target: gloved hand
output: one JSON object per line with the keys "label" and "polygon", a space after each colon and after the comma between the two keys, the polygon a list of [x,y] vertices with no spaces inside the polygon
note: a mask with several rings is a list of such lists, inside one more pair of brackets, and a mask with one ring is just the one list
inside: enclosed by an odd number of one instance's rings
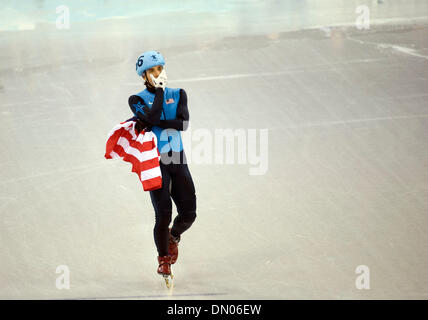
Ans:
{"label": "gloved hand", "polygon": [[138,135],[143,130],[147,131],[151,131],[151,127],[150,123],[147,122],[138,118],[136,120],[135,129],[137,132]]}
{"label": "gloved hand", "polygon": [[167,77],[165,69],[162,70],[162,71],[156,79],[151,73],[150,75],[152,80],[155,87],[156,88],[162,88],[164,91],[167,84]]}

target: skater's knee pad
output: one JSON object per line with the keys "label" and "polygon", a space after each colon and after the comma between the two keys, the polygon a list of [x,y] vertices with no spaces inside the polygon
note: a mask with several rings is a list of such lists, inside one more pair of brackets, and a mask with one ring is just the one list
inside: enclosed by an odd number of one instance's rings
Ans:
{"label": "skater's knee pad", "polygon": [[188,229],[194,222],[196,218],[196,214],[193,210],[192,212],[188,212],[185,214],[180,214],[176,217],[173,224],[178,226],[176,227],[182,231],[178,231],[181,233]]}
{"label": "skater's knee pad", "polygon": [[177,211],[178,213],[183,212],[192,211],[196,211],[196,195],[193,195],[189,197],[184,199],[174,199],[175,204],[177,207]]}
{"label": "skater's knee pad", "polygon": [[194,194],[194,196],[188,199],[183,199],[179,201],[176,203],[177,209],[177,211],[181,217],[182,217],[183,221],[190,222],[194,221],[196,217],[196,197]]}
{"label": "skater's knee pad", "polygon": [[155,215],[156,219],[171,218],[172,214],[172,208],[156,208],[155,211]]}
{"label": "skater's knee pad", "polygon": [[183,222],[188,223],[193,223],[195,220],[197,216],[195,211],[187,211],[189,212],[185,212],[187,213],[181,216],[181,217],[183,221]]}
{"label": "skater's knee pad", "polygon": [[166,226],[170,226],[169,225],[171,221],[171,218],[172,214],[170,211],[169,214],[160,214],[156,213],[155,218],[155,225],[162,227]]}

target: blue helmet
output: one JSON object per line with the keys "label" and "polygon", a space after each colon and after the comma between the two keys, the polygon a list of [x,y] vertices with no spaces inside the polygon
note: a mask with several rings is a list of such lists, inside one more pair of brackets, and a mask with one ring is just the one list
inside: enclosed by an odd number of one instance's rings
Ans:
{"label": "blue helmet", "polygon": [[146,70],[158,65],[160,65],[164,66],[165,62],[163,56],[157,51],[147,51],[140,55],[136,63],[136,71],[139,76],[143,76],[142,75]]}

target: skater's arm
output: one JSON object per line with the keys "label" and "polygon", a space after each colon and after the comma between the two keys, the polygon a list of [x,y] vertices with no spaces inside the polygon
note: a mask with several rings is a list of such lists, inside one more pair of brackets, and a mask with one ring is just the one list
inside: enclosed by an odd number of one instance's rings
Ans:
{"label": "skater's arm", "polygon": [[[137,117],[141,120],[149,123],[152,125],[159,125],[160,117],[162,112],[164,96],[163,89],[158,87],[155,92],[155,96],[152,107],[151,109],[147,106],[142,98],[138,96],[134,95],[129,98],[128,103],[131,109],[135,113],[133,114],[137,113]],[[140,106],[140,110],[142,108],[144,112],[135,112],[137,106]]]}
{"label": "skater's arm", "polygon": [[182,131],[186,130],[188,128],[189,114],[187,103],[187,95],[184,89],[180,89],[180,97],[179,102],[177,108],[177,112],[176,119],[168,120],[160,120],[158,126],[162,128],[172,128],[177,130]]}

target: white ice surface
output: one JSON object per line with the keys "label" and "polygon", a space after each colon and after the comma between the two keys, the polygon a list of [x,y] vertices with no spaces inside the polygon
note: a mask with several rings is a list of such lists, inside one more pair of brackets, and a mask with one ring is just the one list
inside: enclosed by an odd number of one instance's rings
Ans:
{"label": "white ice surface", "polygon": [[[428,58],[428,2],[420,0],[374,1],[215,1],[216,5],[194,1],[130,2],[127,6],[111,1],[0,1],[0,216],[0,299],[134,298],[139,299],[309,299],[428,298]],[[156,254],[152,232],[154,216],[150,198],[126,162],[103,159],[106,136],[113,126],[131,116],[126,99],[143,88],[133,69],[139,53],[156,48],[164,54],[171,87],[183,87],[188,94],[191,128],[187,135],[199,129],[269,129],[269,166],[266,175],[249,176],[250,164],[189,164],[196,188],[198,217],[193,227],[182,236],[179,261],[175,266],[176,285],[170,297],[156,271]],[[365,4],[371,9],[371,30],[359,31],[354,27],[356,5]],[[71,30],[55,30],[56,5],[70,5]],[[58,265],[68,265],[71,273],[71,289],[59,291],[55,285]],[[356,290],[356,269],[360,264],[370,267],[370,290]]]}

